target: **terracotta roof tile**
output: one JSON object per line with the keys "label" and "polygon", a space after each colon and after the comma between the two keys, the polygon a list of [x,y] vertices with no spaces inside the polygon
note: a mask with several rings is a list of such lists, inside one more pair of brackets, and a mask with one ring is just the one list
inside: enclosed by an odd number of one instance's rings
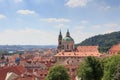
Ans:
{"label": "terracotta roof tile", "polygon": [[20,65],[21,66],[14,66],[6,67],[0,70],[0,80],[5,80],[5,79],[7,72],[13,72],[19,75],[25,72],[25,68],[24,67]]}
{"label": "terracotta roof tile", "polygon": [[114,45],[109,49],[109,53],[113,54],[117,54],[118,52],[119,50],[120,52],[120,43],[115,45]]}
{"label": "terracotta roof tile", "polygon": [[64,54],[61,52],[60,52],[54,56],[57,57],[83,57],[92,56],[101,57],[99,56],[103,55],[98,52],[64,52]]}
{"label": "terracotta roof tile", "polygon": [[98,52],[98,46],[78,46],[77,49],[79,52]]}

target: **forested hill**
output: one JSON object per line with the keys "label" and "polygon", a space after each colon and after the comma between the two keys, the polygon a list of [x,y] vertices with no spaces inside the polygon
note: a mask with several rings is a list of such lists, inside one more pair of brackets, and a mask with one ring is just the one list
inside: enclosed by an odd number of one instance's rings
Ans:
{"label": "forested hill", "polygon": [[99,47],[99,51],[102,52],[107,52],[108,50],[111,46],[116,44],[120,42],[120,31],[116,32],[113,32],[108,34],[100,35],[95,36],[87,39],[83,41],[79,44],[76,45],[98,45]]}

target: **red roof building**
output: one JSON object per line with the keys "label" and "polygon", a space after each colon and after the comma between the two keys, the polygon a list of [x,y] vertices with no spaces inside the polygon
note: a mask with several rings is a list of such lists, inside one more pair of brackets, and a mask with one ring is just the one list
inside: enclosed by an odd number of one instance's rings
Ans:
{"label": "red roof building", "polygon": [[0,80],[5,80],[6,76],[8,72],[13,72],[18,75],[24,74],[23,73],[26,71],[25,68],[21,65],[17,66],[4,67],[1,69],[0,70]]}
{"label": "red roof building", "polygon": [[111,54],[117,54],[120,50],[120,43],[115,45],[114,45],[109,49],[108,53]]}

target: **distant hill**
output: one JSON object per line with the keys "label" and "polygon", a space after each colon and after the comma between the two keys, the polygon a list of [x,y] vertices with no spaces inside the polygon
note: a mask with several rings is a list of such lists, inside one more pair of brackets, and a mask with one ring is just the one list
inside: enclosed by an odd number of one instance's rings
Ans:
{"label": "distant hill", "polygon": [[0,50],[14,51],[21,50],[29,50],[41,48],[45,49],[48,48],[46,49],[51,48],[56,48],[56,45],[0,45]]}
{"label": "distant hill", "polygon": [[120,42],[120,31],[116,32],[113,32],[108,34],[98,35],[87,39],[78,44],[77,43],[77,47],[79,45],[98,45],[99,47],[99,51],[102,52],[107,52],[111,46],[116,44]]}

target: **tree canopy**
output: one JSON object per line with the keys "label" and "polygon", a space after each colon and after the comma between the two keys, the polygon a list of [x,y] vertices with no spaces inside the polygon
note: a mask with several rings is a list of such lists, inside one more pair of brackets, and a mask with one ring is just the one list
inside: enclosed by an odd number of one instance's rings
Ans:
{"label": "tree canopy", "polygon": [[114,80],[114,75],[117,69],[117,66],[120,61],[120,55],[114,55],[108,58],[103,59],[104,69],[104,75],[102,80]]}
{"label": "tree canopy", "polygon": [[57,65],[55,66],[54,66],[50,69],[46,78],[46,80],[70,80],[70,78],[67,72],[66,68],[65,68],[61,65]]}
{"label": "tree canopy", "polygon": [[93,57],[89,56],[91,57],[87,57],[80,65],[77,73],[79,78],[81,78],[83,80],[101,80],[101,79],[103,75],[103,71],[102,66],[98,58]]}
{"label": "tree canopy", "polygon": [[114,80],[120,80],[120,61],[117,66],[117,68],[114,74]]}

